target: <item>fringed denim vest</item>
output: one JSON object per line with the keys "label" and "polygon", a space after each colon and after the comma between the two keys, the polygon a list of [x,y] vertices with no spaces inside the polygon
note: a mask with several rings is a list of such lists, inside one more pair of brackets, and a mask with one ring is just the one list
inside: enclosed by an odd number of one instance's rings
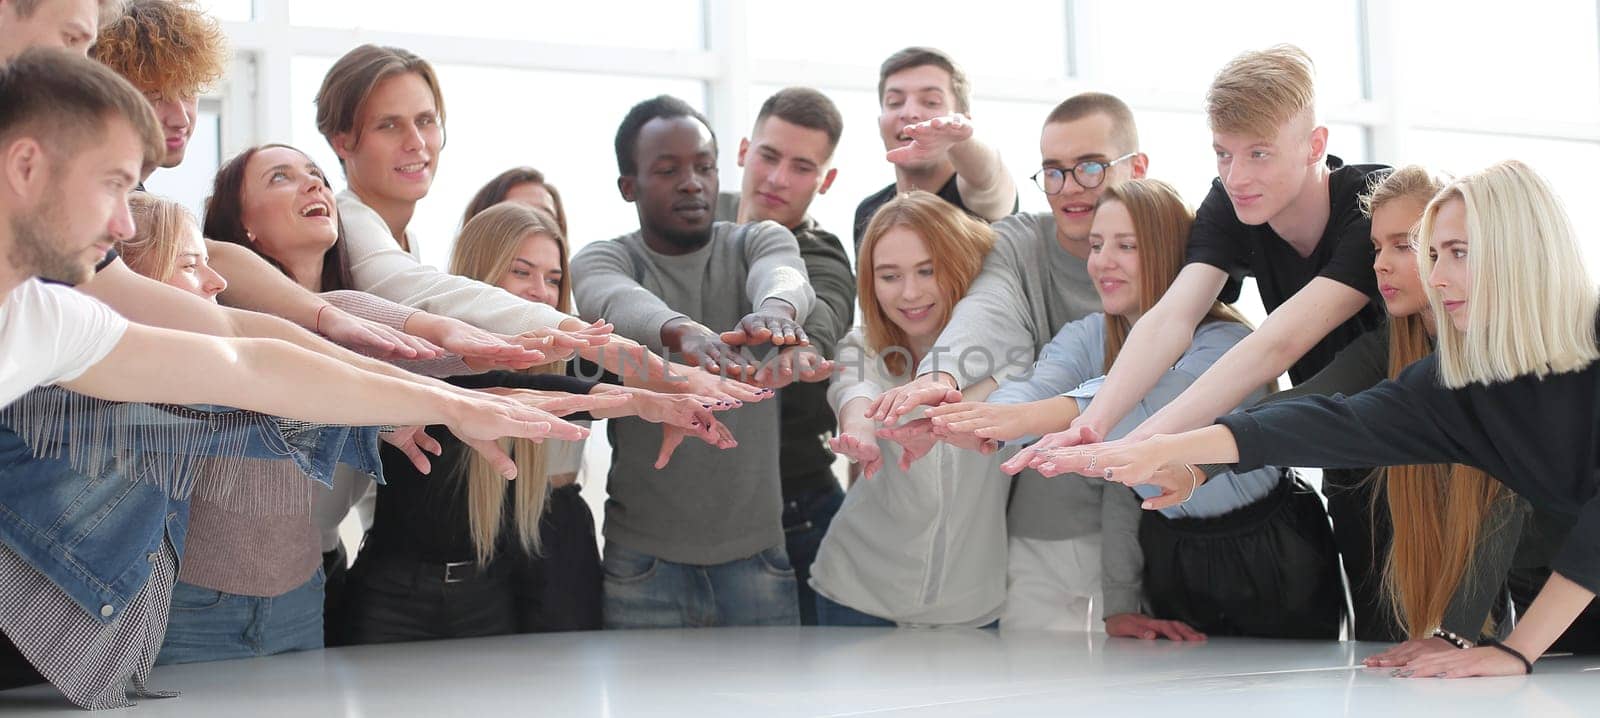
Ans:
{"label": "fringed denim vest", "polygon": [[277,460],[285,469],[285,484],[309,478],[330,487],[335,466],[341,462],[381,480],[376,428],[315,425],[220,407],[203,408],[106,402],[48,386],[32,392],[0,411],[0,541],[47,577],[102,624],[116,620],[130,599],[144,586],[164,541],[170,541],[176,554],[182,556],[191,494],[200,475],[236,476],[241,459]]}

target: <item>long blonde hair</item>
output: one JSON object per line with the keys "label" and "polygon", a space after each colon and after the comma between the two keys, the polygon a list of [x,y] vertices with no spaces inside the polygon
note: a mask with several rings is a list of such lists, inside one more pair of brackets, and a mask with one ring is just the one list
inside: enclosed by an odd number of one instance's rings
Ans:
{"label": "long blonde hair", "polygon": [[941,198],[922,190],[914,190],[889,200],[874,214],[865,231],[858,253],[857,280],[863,323],[869,348],[879,356],[892,375],[904,375],[909,368],[908,352],[910,345],[909,337],[888,315],[876,298],[873,264],[876,245],[891,229],[903,226],[916,233],[927,245],[928,254],[934,258],[935,279],[945,311],[945,322],[977,276],[994,242],[994,231],[986,224],[974,219]]}
{"label": "long blonde hair", "polygon": [[[451,273],[491,284],[497,284],[509,270],[521,242],[530,234],[549,236],[561,247],[562,278],[557,308],[564,312],[569,311],[571,302],[570,275],[567,271],[566,243],[556,220],[543,210],[512,202],[505,202],[486,209],[467,222],[454,244],[450,266]],[[514,497],[513,517],[520,545],[531,552],[539,551],[539,523],[548,495],[548,478],[545,468],[545,450],[542,445],[525,439],[502,439],[501,444],[515,460],[519,477],[511,486]],[[475,452],[468,452],[465,469],[469,510],[469,526],[479,562],[484,563],[492,557],[500,526],[506,490],[505,481]],[[562,363],[552,363],[529,370],[536,373],[555,373],[561,371]]]}
{"label": "long blonde hair", "polygon": [[119,255],[130,268],[139,274],[163,282],[171,278],[176,269],[180,241],[185,231],[198,231],[198,222],[186,208],[174,201],[141,191],[129,193],[128,203],[136,231],[130,239],[118,241],[116,246]]}
{"label": "long blonde hair", "polygon": [[[1135,179],[1108,186],[1096,206],[1111,202],[1120,203],[1129,213],[1137,239],[1136,247],[1139,259],[1139,305],[1141,314],[1150,310],[1170,287],[1183,265],[1186,242],[1195,214],[1170,184],[1154,179]],[[1125,316],[1106,315],[1104,370],[1110,371],[1134,324]],[[1250,326],[1249,322],[1229,305],[1217,301],[1209,308],[1203,321],[1228,321]]]}
{"label": "long blonde hair", "polygon": [[[1437,332],[1440,374],[1445,387],[1460,388],[1473,383],[1505,382],[1522,375],[1542,376],[1579,370],[1598,359],[1594,321],[1600,298],[1585,266],[1583,255],[1562,203],[1542,177],[1522,162],[1508,159],[1450,183],[1429,202],[1422,215],[1418,239],[1424,250],[1430,247],[1438,212],[1447,201],[1464,202],[1469,245],[1467,266],[1473,281],[1466,304],[1470,309],[1467,331],[1458,330],[1446,318],[1439,293],[1427,285],[1428,298],[1439,321]],[[1426,281],[1434,264],[1427,251],[1418,251],[1419,270]]]}
{"label": "long blonde hair", "polygon": [[[1510,496],[1500,483],[1480,470],[1460,465],[1436,464],[1387,467],[1379,475],[1394,531],[1383,567],[1384,589],[1397,622],[1413,638],[1426,637],[1441,621],[1460,585],[1473,572],[1475,552],[1495,504]],[[1405,199],[1426,203],[1445,186],[1446,180],[1414,165],[1396,169],[1377,182],[1362,199],[1363,208],[1369,216],[1386,204]],[[1423,311],[1406,316],[1389,317],[1388,377],[1396,378],[1403,369],[1433,352]]]}

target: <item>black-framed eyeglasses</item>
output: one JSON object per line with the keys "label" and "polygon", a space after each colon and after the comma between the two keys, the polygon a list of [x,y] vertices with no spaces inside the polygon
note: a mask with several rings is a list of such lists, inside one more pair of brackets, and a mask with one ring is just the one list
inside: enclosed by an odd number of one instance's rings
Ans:
{"label": "black-framed eyeglasses", "polygon": [[1084,189],[1094,189],[1104,183],[1107,172],[1112,166],[1137,156],[1138,152],[1133,152],[1109,161],[1087,160],[1079,162],[1069,169],[1049,167],[1042,169],[1030,177],[1043,193],[1054,195],[1061,192],[1065,189],[1066,177],[1070,173],[1076,183]]}

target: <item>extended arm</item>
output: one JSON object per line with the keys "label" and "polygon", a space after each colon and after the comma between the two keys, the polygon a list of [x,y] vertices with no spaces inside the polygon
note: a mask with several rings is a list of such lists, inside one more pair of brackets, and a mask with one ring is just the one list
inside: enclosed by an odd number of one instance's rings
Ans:
{"label": "extended arm", "polygon": [[[1074,424],[1074,428],[1087,427],[1097,436],[1106,436],[1151,389],[1163,374],[1177,362],[1189,345],[1195,330],[1227,280],[1227,274],[1215,267],[1199,263],[1192,263],[1184,267],[1161,299],[1135,323],[1116,361],[1108,373],[1106,382],[1090,405]],[[1265,382],[1252,382],[1246,386],[1255,386]]]}
{"label": "extended arm", "polygon": [[1319,276],[1273,312],[1258,330],[1225,355],[1181,396],[1158,412],[1129,436],[1136,438],[1185,430],[1203,425],[1236,406],[1255,388],[1273,381],[1335,328],[1354,315],[1370,300],[1350,286]]}
{"label": "extended arm", "polygon": [[62,383],[67,389],[112,401],[218,404],[315,422],[349,424],[445,424],[464,439],[487,440],[505,436],[531,438],[580,438],[585,432],[544,412],[486,398],[481,400],[437,387],[372,374],[281,341],[266,339],[229,339],[131,324],[109,354],[76,378]]}

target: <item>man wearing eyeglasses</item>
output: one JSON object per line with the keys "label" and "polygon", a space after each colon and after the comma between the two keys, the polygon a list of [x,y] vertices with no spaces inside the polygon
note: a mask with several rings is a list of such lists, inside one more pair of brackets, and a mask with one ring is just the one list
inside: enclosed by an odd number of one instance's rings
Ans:
{"label": "man wearing eyeglasses", "polygon": [[896,181],[858,204],[854,219],[854,246],[859,249],[867,225],[877,210],[898,194],[918,189],[930,192],[985,222],[998,220],[1018,211],[1017,190],[997,151],[975,137],[970,115],[970,85],[963,71],[948,55],[934,48],[908,47],[890,56],[881,66],[878,93],[880,102],[879,131],[887,152],[886,159],[895,166]]}
{"label": "man wearing eyeglasses", "polygon": [[[1030,371],[1036,356],[1063,325],[1102,309],[1087,270],[1090,231],[1097,201],[1109,185],[1144,176],[1149,158],[1140,152],[1135,119],[1126,104],[1111,95],[1084,92],[1058,105],[1046,119],[1040,138],[1041,168],[1031,179],[1048,200],[1050,213],[1012,215],[993,224],[997,239],[978,278],[955,308],[950,321],[912,383],[886,393],[868,412],[893,427],[914,407],[961,400],[960,389],[981,397],[985,385],[1020,377]],[[1082,534],[1082,527],[1099,527],[1100,498],[1083,496],[1085,483],[1049,480],[1030,470],[1019,474],[1008,512],[1007,602],[1000,621],[1008,627],[1065,630],[1101,630],[1102,626],[1115,635],[1140,636],[1166,627],[1140,612],[1142,555],[1101,555],[1099,532]],[[921,455],[932,438],[926,420],[916,420],[895,432],[910,456]],[[1083,574],[1093,573],[1103,602],[1082,601]],[[1076,518],[1087,509],[1097,516]]]}
{"label": "man wearing eyeglasses", "polygon": [[1131,110],[1114,95],[1082,93],[1059,104],[1046,119],[1041,133],[1041,169],[1032,176],[1037,189],[1045,193],[1051,212],[1014,214],[993,224],[997,239],[978,278],[954,309],[950,322],[919,367],[917,380],[885,392],[871,409],[874,417],[892,426],[915,407],[953,400],[949,395],[990,378],[1010,379],[1030,369],[1037,354],[1063,325],[1100,310],[1100,301],[1087,272],[1088,242],[1095,206],[1106,185],[1144,176],[1149,158],[1138,150],[1137,130]]}

